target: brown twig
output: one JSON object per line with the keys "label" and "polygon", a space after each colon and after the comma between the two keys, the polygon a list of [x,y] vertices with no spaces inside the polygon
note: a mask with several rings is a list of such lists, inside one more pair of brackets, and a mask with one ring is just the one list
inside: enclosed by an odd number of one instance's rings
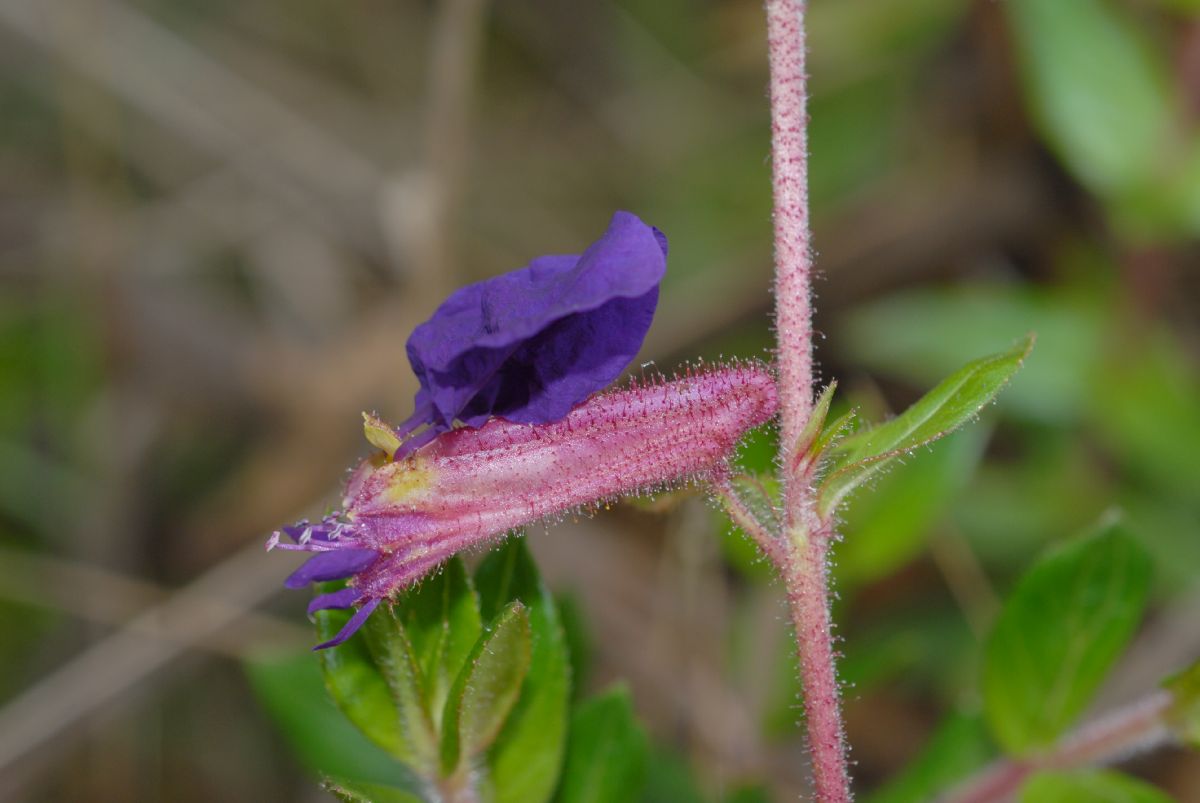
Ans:
{"label": "brown twig", "polygon": [[[0,709],[0,777],[5,777],[5,770],[19,763],[48,742],[65,734],[76,724],[133,687],[195,645],[212,639],[218,632],[237,626],[244,614],[279,591],[288,566],[275,555],[267,556],[261,544],[254,544],[224,560],[163,602],[143,611],[118,632],[90,646],[66,664],[47,675]],[[146,632],[171,633],[172,641],[147,637]],[[223,600],[224,604],[214,605],[213,600]]]}
{"label": "brown twig", "polygon": [[[139,632],[151,639],[173,643],[177,641],[177,634],[166,621],[142,618],[139,614],[170,599],[171,592],[153,583],[96,567],[0,546],[0,596],[25,605],[62,611],[85,620],[103,625],[142,628]],[[210,637],[191,645],[233,658],[243,658],[254,651],[298,649],[311,642],[311,632],[299,624],[259,612],[239,610],[232,612],[238,619],[237,627],[216,632]],[[219,616],[226,615],[227,602],[220,599],[197,600],[197,606],[206,606]]]}

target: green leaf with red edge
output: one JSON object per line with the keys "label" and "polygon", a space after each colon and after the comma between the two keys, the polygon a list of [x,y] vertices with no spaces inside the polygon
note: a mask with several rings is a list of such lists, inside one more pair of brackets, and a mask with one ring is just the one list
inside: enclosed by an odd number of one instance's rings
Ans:
{"label": "green leaf with red edge", "polygon": [[528,610],[533,639],[530,666],[517,703],[486,758],[494,803],[542,803],[550,798],[558,782],[566,741],[572,678],[568,646],[556,604],[542,581],[524,537],[511,537],[505,544],[488,554],[476,571],[475,580],[484,617],[494,617],[510,600],[520,600]]}
{"label": "green leaf with red edge", "polygon": [[899,458],[954,431],[975,417],[984,406],[991,402],[1017,371],[1033,347],[1034,337],[1030,334],[1010,350],[972,361],[943,381],[901,415],[885,423],[856,433],[844,439],[834,447],[818,492],[818,511],[824,517],[830,515],[847,495]]}
{"label": "green leaf with red edge", "polygon": [[427,778],[436,776],[438,765],[438,730],[429,709],[424,679],[409,635],[398,619],[403,608],[384,603],[368,620],[361,631],[377,671],[383,678],[389,689],[396,714],[397,728],[402,735],[406,753],[403,760]]}
{"label": "green leaf with red edge", "polygon": [[478,597],[462,559],[455,556],[434,575],[423,580],[406,594],[394,610],[397,622],[407,636],[421,680],[422,697],[435,729],[441,727],[441,716],[451,687],[483,631]]}
{"label": "green leaf with red edge", "polygon": [[[357,634],[338,646],[319,651],[318,656],[326,686],[336,705],[354,725],[372,741],[400,760],[412,764],[417,758],[399,726],[399,714],[387,682],[377,668],[363,636]],[[315,612],[315,620],[318,639],[324,641],[332,639],[352,616],[349,611],[331,609]],[[318,587],[318,592],[329,592],[342,584],[324,584]]]}
{"label": "green leaf with red edge", "polygon": [[532,636],[528,610],[520,601],[512,601],[500,612],[479,639],[459,674],[448,696],[442,721],[441,758],[443,775],[452,776],[464,762],[470,761],[492,745],[517,701],[530,664]]}

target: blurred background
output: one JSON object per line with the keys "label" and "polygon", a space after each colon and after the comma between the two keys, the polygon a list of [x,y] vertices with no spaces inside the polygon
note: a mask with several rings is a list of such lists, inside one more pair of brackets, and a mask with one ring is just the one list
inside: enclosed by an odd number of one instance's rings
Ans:
{"label": "blurred background", "polygon": [[[317,769],[374,759],[347,738],[341,755],[312,755],[305,729],[337,727],[317,680],[303,595],[279,587],[296,560],[262,551],[269,531],[334,502],[344,469],[363,453],[360,411],[405,418],[415,386],[402,351],[408,333],[450,289],[551,253],[575,253],[602,232],[613,209],[630,209],[666,231],[673,247],[661,307],[641,359],[667,375],[687,360],[769,356],[770,201],[763,8],[759,0],[353,0],[0,0],[0,799],[37,801],[318,801]],[[812,146],[820,369],[868,419],[890,415],[958,365],[1036,330],[1039,344],[1023,372],[980,423],[915,458],[851,503],[836,558],[848,730],[859,788],[868,793],[897,778],[940,722],[977,704],[977,647],[1002,595],[1032,556],[1119,505],[1157,561],[1154,611],[1103,693],[1102,708],[1134,698],[1200,652],[1200,4],[1191,0],[816,0],[811,1]],[[625,678],[657,747],[648,800],[703,801],[749,784],[743,800],[796,800],[806,776],[781,586],[702,496],[667,505],[627,505],[530,532],[546,578],[569,607],[578,649],[590,657],[581,689]],[[1171,749],[1130,767],[1186,800],[1200,799],[1200,763]],[[770,469],[770,432],[744,449],[747,466]]]}

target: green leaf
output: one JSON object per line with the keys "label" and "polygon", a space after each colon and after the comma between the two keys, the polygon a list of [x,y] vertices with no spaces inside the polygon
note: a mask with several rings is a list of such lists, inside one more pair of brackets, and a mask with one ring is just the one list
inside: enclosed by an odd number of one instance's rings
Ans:
{"label": "green leaf", "polygon": [[635,799],[644,782],[648,758],[648,742],[644,732],[636,720],[628,690],[621,686],[589,699],[578,706],[571,717],[570,736],[562,785],[557,799],[558,803],[621,803]]}
{"label": "green leaf", "polygon": [[464,761],[469,761],[492,745],[517,700],[529,668],[532,636],[528,612],[522,603],[514,601],[502,610],[479,639],[459,674],[448,697],[442,723],[441,757],[444,774],[451,776]]}
{"label": "green leaf", "polygon": [[332,778],[328,778],[322,786],[343,803],[426,803],[425,799],[416,794],[404,789],[376,784]]}
{"label": "green leaf", "polygon": [[579,699],[582,695],[582,688],[587,685],[588,672],[594,651],[591,634],[585,616],[582,602],[576,593],[568,591],[554,596],[554,600],[559,614],[568,657],[568,663],[573,671],[572,699]]}
{"label": "green leaf", "polygon": [[963,779],[990,760],[994,751],[981,715],[953,713],[940,724],[918,756],[897,777],[890,780],[885,786],[866,798],[866,803],[920,803],[938,798],[937,794]]}
{"label": "green leaf", "polygon": [[811,451],[813,457],[819,456],[822,446],[815,449],[812,447],[817,446],[819,437],[824,434],[824,427],[836,389],[837,383],[833,381],[823,389],[812,408],[809,418],[805,425],[794,446],[793,453],[797,459],[807,457]]}
{"label": "green leaf", "polygon": [[[916,387],[931,386],[976,356],[1003,349],[1015,332],[1036,331],[1039,343],[998,403],[1002,412],[1051,424],[1077,424],[1082,409],[1094,399],[1091,375],[1111,349],[1109,332],[1114,316],[1113,309],[1090,293],[1070,288],[1052,291],[988,282],[951,288],[895,293],[859,307],[845,315],[830,340],[848,360],[887,377],[900,379]],[[1066,254],[1072,263],[1058,269],[1092,276],[1107,275],[1113,270],[1108,260],[1086,252]]]}
{"label": "green leaf", "polygon": [[1108,523],[1095,534],[1066,544],[1040,559],[1022,578],[1005,603],[985,646],[982,682],[986,716],[996,738],[1008,752],[1021,754],[1052,743],[1080,714],[1138,626],[1150,587],[1151,569],[1149,557],[1119,523]]}
{"label": "green leaf", "polygon": [[[361,631],[340,645],[319,651],[318,655],[326,686],[335,703],[352,723],[376,744],[403,761],[412,763],[415,757],[400,728],[399,714],[387,682],[376,667]],[[315,619],[318,638],[323,641],[332,639],[347,622],[351,614],[341,610],[316,611]],[[338,586],[324,583],[319,589],[322,593],[334,590]]]}
{"label": "green leaf", "polygon": [[401,734],[405,753],[402,758],[426,777],[435,777],[439,764],[438,731],[428,706],[422,676],[411,641],[397,617],[400,606],[384,604],[368,619],[361,631],[377,669],[387,684],[397,717],[397,728]]}
{"label": "green leaf", "polygon": [[395,612],[412,646],[413,655],[420,672],[424,700],[435,727],[440,729],[441,717],[450,688],[482,633],[482,623],[478,599],[462,559],[452,558],[435,576],[426,579],[405,595]]}
{"label": "green leaf", "polygon": [[1099,195],[1113,197],[1157,178],[1163,156],[1174,134],[1175,101],[1171,96],[1164,60],[1143,38],[1131,17],[1119,12],[1110,0],[1010,0],[1003,5],[1010,18],[1030,102],[1036,121],[1050,146],[1080,180]]}
{"label": "green leaf", "polygon": [[1172,701],[1165,717],[1171,728],[1179,738],[1196,748],[1200,748],[1200,660],[1184,671],[1168,679],[1163,685],[1172,695]]}
{"label": "green leaf", "polygon": [[900,416],[888,422],[848,437],[837,446],[835,461],[820,485],[818,506],[822,516],[828,516],[847,495],[894,460],[953,431],[975,417],[981,408],[993,399],[1019,368],[1033,346],[1033,336],[1028,336],[1010,350],[971,362],[942,382]]}
{"label": "green leaf", "polygon": [[701,791],[691,767],[684,758],[673,752],[663,749],[652,751],[643,792],[638,799],[642,803],[709,803],[708,799]]}
{"label": "green leaf", "polygon": [[517,703],[487,757],[496,803],[538,803],[549,799],[557,784],[565,748],[571,681],[568,647],[553,598],[543,584],[524,538],[513,537],[486,557],[477,570],[475,578],[483,615],[490,617],[511,600],[520,600],[528,610],[533,639],[529,671]]}
{"label": "green leaf", "polygon": [[298,655],[260,656],[246,662],[244,666],[258,699],[270,714],[298,758],[318,776],[326,775],[386,783],[404,783],[412,781],[406,769],[364,736],[332,703],[324,685],[317,658],[307,651]]}
{"label": "green leaf", "polygon": [[1173,799],[1155,787],[1119,772],[1104,770],[1085,770],[1072,772],[1042,772],[1034,775],[1023,785],[1019,799],[1020,803],[1172,803]]}
{"label": "green leaf", "polygon": [[1105,365],[1098,371],[1088,413],[1103,441],[1123,467],[1159,495],[1174,494],[1180,501],[1193,502],[1200,500],[1200,451],[1195,447],[1200,441],[1200,376],[1195,359],[1184,345],[1165,331],[1134,337],[1122,336],[1119,347],[1111,349]]}
{"label": "green leaf", "polygon": [[839,580],[856,586],[885,576],[912,560],[924,547],[938,522],[944,515],[955,496],[971,478],[981,457],[988,438],[987,427],[968,427],[926,450],[918,453],[900,470],[881,477],[869,492],[856,495],[844,514],[844,540],[839,544],[836,570]]}

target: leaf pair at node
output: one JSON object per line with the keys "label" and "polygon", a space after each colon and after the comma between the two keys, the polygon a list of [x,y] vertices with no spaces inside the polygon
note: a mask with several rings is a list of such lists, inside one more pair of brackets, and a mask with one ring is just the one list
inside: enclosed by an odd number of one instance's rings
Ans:
{"label": "leaf pair at node", "polygon": [[[521,539],[514,538],[484,560],[472,580],[460,558],[451,559],[438,574],[412,589],[386,611],[371,618],[359,636],[320,654],[326,684],[337,705],[362,732],[408,767],[430,789],[444,792],[464,785],[485,788],[490,800],[513,802],[547,800],[557,784],[566,737],[570,675],[566,644],[556,609]],[[346,614],[335,611],[317,612],[317,628],[321,636],[338,631]],[[330,788],[348,800],[373,799],[352,783],[333,780]]]}

